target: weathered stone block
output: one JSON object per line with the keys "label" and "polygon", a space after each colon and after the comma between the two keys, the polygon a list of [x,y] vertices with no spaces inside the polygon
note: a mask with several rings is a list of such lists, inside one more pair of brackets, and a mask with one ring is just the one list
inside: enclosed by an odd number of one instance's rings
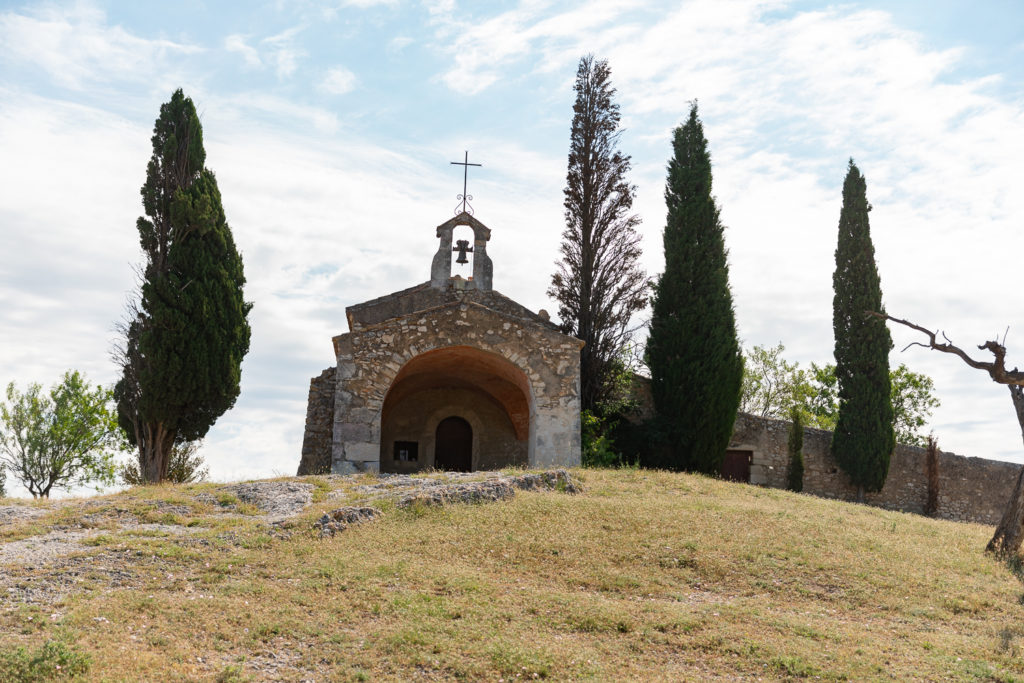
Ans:
{"label": "weathered stone block", "polygon": [[371,426],[365,423],[351,422],[343,422],[335,425],[335,438],[341,441],[348,442],[370,441],[372,437],[372,431]]}
{"label": "weathered stone block", "polygon": [[379,461],[380,457],[380,445],[376,443],[358,443],[346,442],[344,445],[344,456],[345,460],[353,462],[360,462]]}

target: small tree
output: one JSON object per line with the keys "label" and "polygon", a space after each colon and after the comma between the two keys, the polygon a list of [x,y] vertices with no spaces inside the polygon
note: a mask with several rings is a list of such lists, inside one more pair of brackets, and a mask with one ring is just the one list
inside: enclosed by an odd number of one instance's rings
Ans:
{"label": "small tree", "polygon": [[830,431],[834,431],[838,416],[839,403],[838,398],[838,390],[834,364],[819,365],[813,361],[807,375],[809,386],[803,396],[804,400],[801,408],[807,426]]}
{"label": "small tree", "polygon": [[802,453],[804,425],[802,412],[797,406],[793,406],[790,415],[791,422],[788,443],[789,460],[787,489],[796,492],[802,491],[803,485],[804,466]]}
{"label": "small tree", "polygon": [[[958,356],[970,367],[985,371],[995,383],[1007,386],[1018,422],[1024,436],[1024,372],[1017,369],[1008,370],[1005,363],[1006,347],[996,340],[987,341],[977,347],[993,354],[993,362],[977,361],[943,335],[945,342],[937,342],[937,333],[909,321],[895,318],[883,312],[868,310],[864,314],[882,320],[900,324],[922,333],[927,337],[928,343],[915,342],[907,346],[919,346]],[[1015,487],[993,537],[986,547],[986,551],[1003,556],[1015,556],[1019,553],[1024,537],[1024,468],[1021,468]]]}
{"label": "small tree", "polygon": [[13,383],[8,384],[5,401],[0,407],[0,464],[36,498],[49,496],[52,489],[69,489],[75,485],[98,484],[108,485],[114,482],[114,453],[118,445],[116,417],[108,407],[112,400],[112,392],[100,386],[92,387],[78,371],[69,371],[46,395],[39,384],[30,384],[24,393],[18,391]]}
{"label": "small tree", "polygon": [[905,364],[901,364],[890,372],[894,426],[897,442],[917,446],[926,446],[930,439],[924,430],[935,408],[941,404],[940,400],[934,396],[934,382],[929,376],[911,371]]}
{"label": "small tree", "polygon": [[[924,431],[935,407],[940,406],[940,401],[934,394],[934,381],[927,375],[910,370],[904,363],[890,371],[891,403],[893,408],[894,428],[897,443],[920,446],[925,445],[928,437]],[[822,366],[812,363],[809,385],[799,391],[804,398],[802,408],[810,426],[831,431],[835,429],[839,408],[835,365],[827,364]]]}
{"label": "small tree", "polygon": [[879,491],[884,485],[895,440],[888,357],[892,344],[888,330],[883,322],[865,316],[863,311],[883,311],[880,282],[875,262],[868,217],[871,208],[866,197],[866,182],[851,158],[843,189],[843,204],[840,216],[838,244],[835,254],[833,327],[835,339],[836,376],[838,385],[839,413],[831,447],[837,461],[857,488],[859,501],[863,501],[865,491]]}
{"label": "small tree", "polygon": [[139,449],[140,475],[150,483],[166,479],[173,444],[201,439],[220,415],[232,407],[239,393],[241,361],[249,349],[250,330],[247,317],[252,305],[243,300],[244,268],[222,208],[221,197],[214,174],[206,168],[201,125],[192,101],[179,90],[161,108],[152,139],[153,152],[141,192],[146,216],[137,220],[140,243],[146,258],[139,301],[129,306],[129,317],[122,329],[124,340],[115,355],[123,374],[115,389],[120,423],[130,444]]}
{"label": "small tree", "polygon": [[651,372],[653,398],[668,462],[656,463],[672,469],[691,469],[709,473],[719,473],[733,428],[742,391],[743,359],[736,332],[723,228],[712,192],[711,161],[695,102],[686,123],[676,128],[673,135],[673,156],[669,163],[666,185],[667,219],[663,237],[665,268],[656,285],[646,359]]}
{"label": "small tree", "polygon": [[[194,442],[178,443],[173,446],[169,462],[166,480],[171,483],[192,483],[206,480],[209,474],[208,468],[204,466],[204,460],[198,452],[202,442]],[[136,457],[128,462],[123,464],[118,471],[119,478],[126,486],[139,486],[147,483],[141,473],[141,464],[136,452]]]}
{"label": "small tree", "polygon": [[637,262],[641,254],[640,237],[635,228],[640,222],[639,217],[630,213],[636,189],[626,179],[631,158],[618,151],[620,115],[607,61],[588,55],[580,59],[574,89],[576,93],[564,201],[566,227],[560,249],[562,256],[547,294],[558,301],[563,330],[585,341],[580,360],[581,407],[593,413],[599,412],[609,390],[609,381],[615,362],[630,339],[629,323],[634,313],[645,308],[649,281]]}
{"label": "small tree", "polygon": [[798,363],[790,363],[781,356],[785,349],[781,342],[774,347],[768,348],[755,345],[752,349],[744,351],[743,389],[739,409],[744,412],[759,416],[763,418],[784,419],[789,416],[793,406],[801,406],[809,401],[811,388],[806,372],[800,368]]}

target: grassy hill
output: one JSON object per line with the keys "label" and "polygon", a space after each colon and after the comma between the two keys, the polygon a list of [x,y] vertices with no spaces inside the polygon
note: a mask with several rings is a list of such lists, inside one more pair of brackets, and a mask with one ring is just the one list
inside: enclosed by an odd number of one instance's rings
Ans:
{"label": "grassy hill", "polygon": [[2,544],[28,544],[48,533],[78,534],[81,549],[40,562],[0,565],[0,667],[0,681],[78,673],[88,679],[119,680],[716,680],[755,679],[1024,681],[1024,587],[1013,571],[982,553],[992,530],[688,475],[638,471],[578,470],[585,493],[518,492],[513,499],[489,504],[399,508],[385,502],[381,518],[320,539],[312,526],[323,512],[361,499],[351,480],[313,477],[313,504],[281,527],[268,527],[256,510],[214,485],[139,488],[115,495],[42,506],[37,516],[0,524]]}

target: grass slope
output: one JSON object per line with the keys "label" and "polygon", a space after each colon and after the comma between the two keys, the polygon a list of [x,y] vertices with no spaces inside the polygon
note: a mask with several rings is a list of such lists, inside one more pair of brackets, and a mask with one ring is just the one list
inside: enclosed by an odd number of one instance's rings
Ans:
{"label": "grass slope", "polygon": [[[192,535],[108,532],[91,539],[90,559],[58,569],[20,569],[19,581],[53,581],[65,570],[76,589],[56,605],[19,605],[6,598],[0,614],[0,664],[44,657],[44,643],[73,657],[61,672],[74,668],[74,656],[87,655],[89,680],[534,680],[671,680],[762,679],[1024,681],[1022,584],[1010,570],[982,553],[990,528],[946,522],[689,475],[641,471],[580,470],[587,491],[582,495],[519,492],[513,501],[437,509],[385,510],[384,518],[321,541],[309,529],[319,514],[340,504],[323,495],[333,484],[318,479],[318,500],[287,534],[273,533],[247,515],[217,517],[193,501],[197,487],[136,489],[97,501],[112,510],[139,510],[168,525],[191,525]],[[39,528],[39,518],[28,526],[3,530],[13,540]],[[116,582],[97,568],[112,565],[129,578]]]}

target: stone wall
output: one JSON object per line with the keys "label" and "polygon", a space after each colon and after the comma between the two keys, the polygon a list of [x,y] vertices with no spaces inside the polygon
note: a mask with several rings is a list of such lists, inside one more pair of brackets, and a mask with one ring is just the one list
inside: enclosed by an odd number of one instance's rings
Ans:
{"label": "stone wall", "polygon": [[[940,451],[938,459],[938,510],[935,517],[988,524],[997,524],[1013,490],[1021,465],[978,458],[971,458]],[[789,422],[739,414],[729,448],[752,451],[751,483],[780,488],[786,487]],[[899,444],[892,457],[886,484],[880,492],[866,494],[866,503],[879,507],[922,514],[924,510],[928,492],[925,449]],[[804,493],[850,501],[856,499],[856,489],[830,453],[831,432],[806,427],[804,434]]]}
{"label": "stone wall", "polygon": [[320,376],[312,378],[310,384],[306,421],[298,475],[329,473],[331,468],[330,460],[333,424],[336,368],[332,367],[323,371]]}

